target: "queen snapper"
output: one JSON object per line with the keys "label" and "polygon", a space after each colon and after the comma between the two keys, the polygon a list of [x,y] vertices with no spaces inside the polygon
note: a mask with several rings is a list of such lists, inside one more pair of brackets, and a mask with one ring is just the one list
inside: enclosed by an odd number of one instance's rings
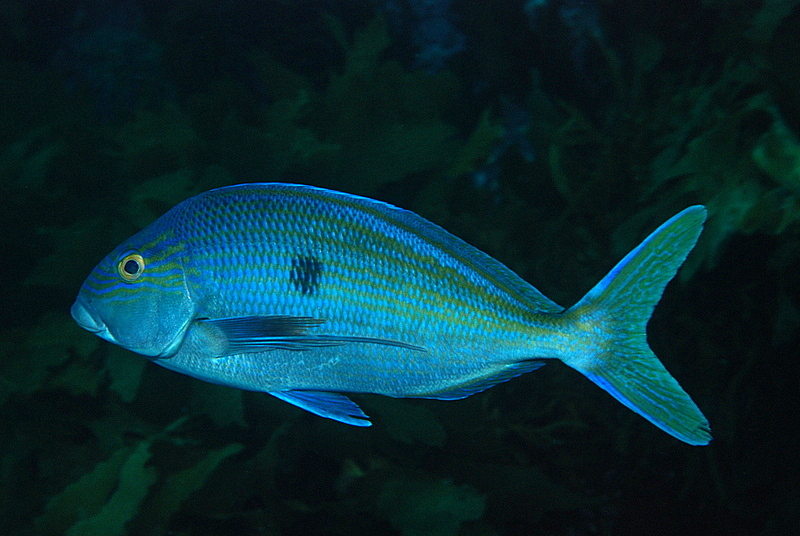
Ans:
{"label": "queen snapper", "polygon": [[705,445],[712,439],[707,419],[647,346],[645,326],[666,285],[695,244],[707,213],[702,206],[691,206],[665,222],[615,266],[579,303],[565,310],[500,263],[418,215],[375,200],[309,186],[267,183],[239,185],[212,190],[185,200],[113,250],[90,272],[70,312],[79,325],[107,340],[145,356],[165,367],[209,382],[267,393],[318,415],[356,426],[370,426],[369,418],[343,392],[365,392],[397,397],[460,399],[542,366],[548,359],[558,359],[592,380],[616,399],[674,437],[693,445]]}

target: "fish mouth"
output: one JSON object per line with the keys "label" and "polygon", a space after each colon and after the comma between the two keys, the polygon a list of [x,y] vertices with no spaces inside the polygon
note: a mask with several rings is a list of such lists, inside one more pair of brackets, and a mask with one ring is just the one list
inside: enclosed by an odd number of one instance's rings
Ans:
{"label": "fish mouth", "polygon": [[102,338],[111,342],[116,342],[109,332],[107,326],[91,311],[90,306],[78,298],[71,307],[70,312],[72,317],[80,327]]}
{"label": "fish mouth", "polygon": [[76,300],[71,307],[70,312],[73,319],[84,329],[93,333],[98,333],[106,328],[102,321],[96,318],[80,300]]}

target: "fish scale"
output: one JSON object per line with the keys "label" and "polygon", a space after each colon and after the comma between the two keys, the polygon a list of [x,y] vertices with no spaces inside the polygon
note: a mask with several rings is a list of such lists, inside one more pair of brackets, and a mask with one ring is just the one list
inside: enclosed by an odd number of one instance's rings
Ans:
{"label": "fish scale", "polygon": [[706,418],[646,345],[645,326],[665,287],[696,242],[706,215],[703,206],[689,207],[654,231],[575,306],[565,310],[497,261],[417,215],[379,201],[310,186],[268,183],[219,188],[185,200],[103,258],[85,282],[71,311],[78,324],[112,342],[149,357],[162,366],[207,381],[270,394],[319,415],[362,427],[371,423],[361,409],[342,393],[367,392],[399,397],[463,398],[557,359],[578,370],[618,400],[672,435],[690,444],[706,444],[711,438]]}
{"label": "fish scale", "polygon": [[[420,302],[430,307],[447,297],[455,308],[475,310],[476,304],[468,302],[476,291],[465,286],[445,285],[435,293],[429,291],[431,281],[441,277],[437,272],[440,266],[416,260],[422,256],[387,233],[382,220],[364,221],[343,210],[334,211],[310,202],[301,203],[296,212],[272,212],[268,203],[263,206],[235,201],[225,204],[232,217],[204,217],[204,211],[192,206],[186,209],[196,211],[199,219],[211,222],[196,239],[191,234],[191,229],[187,229],[184,238],[188,246],[202,256],[219,250],[219,243],[229,243],[241,237],[240,247],[229,249],[215,259],[216,279],[233,286],[235,292],[227,310],[219,313],[225,316],[263,314],[276,314],[274,300],[268,299],[271,294],[294,291],[286,286],[286,277],[274,277],[269,274],[289,274],[289,260],[298,254],[317,254],[324,267],[325,284],[320,290],[321,297],[313,296],[305,303],[299,300],[290,315],[314,314],[324,310],[323,319],[344,330],[343,334],[369,336],[374,334],[364,329],[387,328],[397,318],[413,315]],[[304,222],[312,217],[316,217],[310,233],[289,225],[291,221]],[[357,322],[358,317],[368,315],[385,322],[367,327]],[[396,296],[416,296],[416,302],[388,301],[385,296],[390,292]],[[270,281],[263,290],[253,283],[265,280]],[[236,310],[235,304],[248,303],[248,310]],[[268,213],[274,216],[266,220],[258,220],[257,215]],[[385,252],[400,252],[406,249],[405,259],[401,253],[389,254]],[[418,322],[430,317],[419,314]],[[388,310],[381,304],[392,304],[392,309]],[[430,251],[430,261],[436,260]],[[467,314],[457,310],[452,314]],[[404,280],[402,285],[397,285],[399,279]],[[455,290],[448,297],[448,289]],[[405,309],[398,314],[397,307]]]}

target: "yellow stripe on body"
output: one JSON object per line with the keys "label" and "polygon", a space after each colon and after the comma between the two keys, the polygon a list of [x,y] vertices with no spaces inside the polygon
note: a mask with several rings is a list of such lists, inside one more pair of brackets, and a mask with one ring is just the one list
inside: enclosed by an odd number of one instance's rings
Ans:
{"label": "yellow stripe on body", "polygon": [[[230,284],[253,283],[260,273],[272,268],[279,273],[285,270],[291,257],[304,250],[304,245],[313,245],[310,235],[317,237],[324,250],[339,254],[322,257],[319,251],[307,251],[322,258],[327,267],[326,274],[336,273],[341,294],[354,293],[367,293],[374,288],[395,293],[397,302],[407,299],[411,305],[421,302],[430,305],[440,305],[446,298],[455,309],[466,310],[482,316],[485,324],[491,322],[500,325],[514,320],[514,314],[521,316],[530,312],[521,308],[509,310],[508,303],[500,297],[475,284],[452,266],[442,265],[438,257],[417,252],[406,243],[394,237],[377,233],[370,227],[355,219],[344,219],[338,215],[318,214],[310,216],[297,210],[270,210],[272,219],[301,220],[312,222],[312,226],[324,231],[320,233],[294,225],[278,230],[276,225],[264,226],[254,219],[252,227],[223,230],[196,237],[200,239],[234,243],[251,234],[259,239],[252,242],[256,249],[249,256],[271,263],[271,266],[249,263],[239,252],[234,260],[227,251],[212,251],[203,255],[213,262],[236,262],[242,266],[239,279]],[[383,247],[364,247],[370,244],[339,236],[330,229],[348,230],[352,235],[369,237],[375,245],[382,243]],[[397,268],[409,268],[409,278],[399,285],[395,283],[403,278],[397,274]],[[452,321],[451,312],[441,311],[436,318],[443,322]],[[289,251],[288,246],[293,243],[299,244],[297,251]],[[374,270],[372,274],[361,276],[355,275],[369,269]],[[491,309],[478,308],[478,304],[495,306]],[[375,270],[382,266],[393,267],[386,271]],[[434,286],[439,290],[431,290],[431,282],[441,282]],[[355,257],[361,262],[356,264],[349,261]],[[432,308],[434,315],[442,307]],[[504,309],[505,318],[498,313]],[[279,252],[276,247],[288,248]],[[451,289],[464,292],[445,292]],[[379,297],[379,293],[373,293],[371,297]],[[280,236],[273,240],[270,235]]]}
{"label": "yellow stripe on body", "polygon": [[[339,247],[363,254],[368,254],[376,265],[381,261],[397,265],[399,256],[389,254],[384,251],[403,251],[404,262],[426,270],[419,274],[431,281],[459,281],[461,285],[453,285],[453,289],[460,287],[476,302],[494,306],[510,317],[523,318],[530,314],[530,308],[522,306],[529,301],[518,289],[498,279],[482,266],[448,247],[446,243],[429,236],[393,217],[390,211],[381,211],[348,198],[323,194],[315,190],[277,190],[269,193],[271,197],[283,196],[304,199],[310,198],[324,204],[338,205],[343,208],[370,216],[402,231],[408,233],[476,273],[499,290],[498,294],[487,292],[486,288],[476,285],[454,267],[440,264],[443,258],[417,252],[406,243],[395,237],[379,233],[358,219],[346,214],[330,214],[281,208],[269,210],[272,221],[284,219],[289,227],[279,232],[298,235],[297,244],[308,243],[308,235],[319,235],[314,227],[327,234],[319,243],[327,247]],[[277,235],[279,231],[275,226],[265,227],[259,220],[253,219],[249,228],[236,228],[226,232],[218,230],[194,237],[201,240],[213,237],[219,240],[239,240],[253,233],[255,244],[263,244],[263,233],[268,230]],[[263,203],[257,203],[249,199],[241,200],[242,192],[237,192],[235,202],[226,202],[226,213],[236,213],[238,209],[257,214],[264,212]],[[354,244],[347,240],[337,240],[336,234],[330,234],[330,229],[340,229],[348,231],[357,236],[369,237],[377,244],[383,244],[383,251],[376,248],[362,248],[363,244]],[[312,230],[296,228],[298,219],[312,225]],[[458,300],[457,294],[451,293],[447,297]],[[280,207],[286,207],[276,198],[274,202]],[[467,300],[463,300],[461,305],[472,306]],[[436,228],[441,234],[446,235],[446,231]],[[306,205],[310,209],[315,207]]]}

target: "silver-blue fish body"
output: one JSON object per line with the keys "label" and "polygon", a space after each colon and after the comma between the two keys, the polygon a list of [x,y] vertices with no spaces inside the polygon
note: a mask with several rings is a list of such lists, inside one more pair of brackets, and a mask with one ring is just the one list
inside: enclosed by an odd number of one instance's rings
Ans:
{"label": "silver-blue fish body", "polygon": [[[85,328],[110,341],[149,357],[162,366],[207,381],[249,390],[264,391],[320,415],[357,425],[369,425],[366,415],[342,392],[369,392],[397,397],[462,398],[540,366],[545,359],[556,358],[579,370],[624,403],[679,439],[699,445],[710,440],[706,419],[648,349],[643,329],[663,290],[697,239],[706,213],[702,207],[691,207],[656,230],[575,306],[565,311],[500,263],[419,216],[375,200],[301,185],[247,184],[209,191],[184,201],[111,252],[87,278],[72,309],[73,317]],[[631,295],[644,303],[618,319],[618,309],[630,306]],[[627,355],[617,355],[621,340],[632,347]],[[631,358],[647,366],[621,366]],[[649,266],[657,255],[660,266]]]}

